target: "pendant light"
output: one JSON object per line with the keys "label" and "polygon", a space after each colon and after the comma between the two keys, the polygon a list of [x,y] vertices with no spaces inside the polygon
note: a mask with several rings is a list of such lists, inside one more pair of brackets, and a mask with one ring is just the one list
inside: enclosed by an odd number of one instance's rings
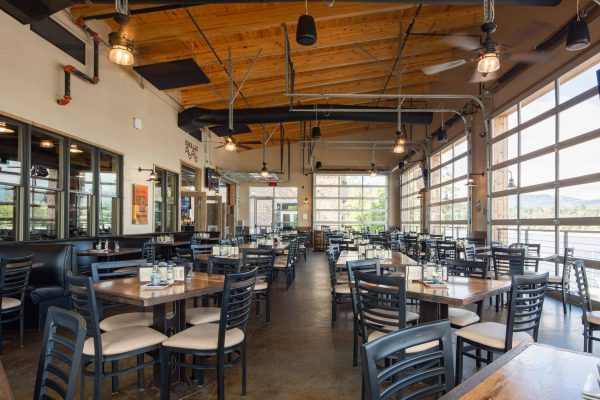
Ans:
{"label": "pendant light", "polygon": [[509,175],[508,185],[508,189],[514,189],[517,187],[511,171],[507,171]]}
{"label": "pendant light", "polygon": [[576,51],[584,49],[590,45],[590,36],[588,26],[586,22],[581,18],[582,16],[579,11],[579,0],[577,0],[576,5],[576,19],[569,24],[566,42],[566,46],[567,50],[572,51]]}
{"label": "pendant light", "polygon": [[270,176],[269,172],[267,168],[266,157],[266,139],[267,141],[266,132],[266,127],[263,126],[263,155],[262,168],[260,171],[260,176],[264,178],[266,178]]}
{"label": "pendant light", "polygon": [[260,172],[261,177],[265,177],[265,178],[269,176],[269,172],[266,165],[268,164],[265,162],[262,163],[263,166]]}
{"label": "pendant light", "polygon": [[315,125],[311,130],[311,136],[313,141],[316,141],[321,139],[321,132],[319,123],[318,118],[318,109],[316,105],[315,106]]}
{"label": "pendant light", "polygon": [[70,153],[77,154],[83,153],[83,150],[79,149],[77,145],[75,144],[71,144],[69,149]]}
{"label": "pendant light", "polygon": [[117,1],[117,11],[114,16],[114,20],[119,24],[119,30],[109,33],[109,43],[110,47],[109,58],[115,64],[128,66],[134,64],[134,58],[133,54],[134,48],[134,43],[132,39],[128,38],[124,30],[124,26],[128,24],[130,19],[128,14],[127,7],[120,8]]}
{"label": "pendant light", "polygon": [[297,43],[304,46],[310,46],[316,43],[317,39],[317,34],[315,21],[313,17],[308,14],[308,9],[307,0],[305,0],[305,14],[300,16],[297,23],[296,40]]}
{"label": "pendant light", "polygon": [[402,137],[402,133],[401,131],[397,131],[396,133],[397,137],[393,150],[393,152],[397,154],[401,154],[405,152],[405,148],[406,140]]}
{"label": "pendant light", "polygon": [[42,141],[41,139],[39,146],[46,149],[54,148],[54,143],[49,139],[43,139]]}
{"label": "pendant light", "polygon": [[447,142],[448,140],[447,130],[446,130],[444,118],[444,113],[443,104],[442,107],[442,123],[440,128],[437,133],[436,138],[437,142]]}
{"label": "pendant light", "polygon": [[6,122],[2,121],[0,121],[0,133],[14,133],[14,129],[12,129],[8,127]]}
{"label": "pendant light", "polygon": [[374,177],[378,175],[378,173],[377,171],[374,163],[371,164],[371,169],[369,171],[369,175],[372,177]]}

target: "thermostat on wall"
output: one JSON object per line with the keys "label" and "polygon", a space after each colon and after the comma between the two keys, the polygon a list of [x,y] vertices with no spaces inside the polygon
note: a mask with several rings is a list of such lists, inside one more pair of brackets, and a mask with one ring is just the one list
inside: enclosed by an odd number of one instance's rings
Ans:
{"label": "thermostat on wall", "polygon": [[142,120],[138,118],[133,118],[133,127],[138,130],[142,130]]}

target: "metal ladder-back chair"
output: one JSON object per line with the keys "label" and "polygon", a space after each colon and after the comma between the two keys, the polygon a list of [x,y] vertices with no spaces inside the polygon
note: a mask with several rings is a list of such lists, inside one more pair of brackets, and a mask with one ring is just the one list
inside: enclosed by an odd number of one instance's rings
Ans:
{"label": "metal ladder-back chair", "polygon": [[0,355],[2,354],[3,348],[2,343],[3,339],[2,328],[4,324],[19,320],[19,343],[21,347],[24,345],[24,322],[25,296],[32,267],[32,256],[27,256],[23,257],[10,257],[0,258]]}
{"label": "metal ladder-back chair", "polygon": [[573,268],[575,272],[576,280],[579,296],[580,303],[582,310],[582,320],[584,327],[583,333],[584,339],[584,352],[592,353],[593,341],[600,341],[600,337],[594,336],[594,332],[600,330],[600,311],[594,311],[592,308],[592,303],[590,295],[585,264],[582,260],[578,260],[573,263]]}

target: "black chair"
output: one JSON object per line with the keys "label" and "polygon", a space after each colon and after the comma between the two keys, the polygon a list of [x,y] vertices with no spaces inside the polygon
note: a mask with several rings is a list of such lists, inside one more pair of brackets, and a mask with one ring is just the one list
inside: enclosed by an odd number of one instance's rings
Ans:
{"label": "black chair", "polygon": [[[538,335],[548,277],[548,272],[541,274],[522,276],[512,276],[512,284],[509,309],[506,324],[491,322],[478,323],[456,330],[457,341],[456,368],[456,384],[460,383],[462,379],[463,357],[465,356],[487,364],[492,363],[494,353],[505,353],[521,342],[536,342]],[[487,352],[487,358],[479,356],[481,350]],[[469,353],[476,349],[476,354]]]}
{"label": "black chair", "polygon": [[420,247],[418,239],[416,236],[406,236],[404,239],[404,244],[405,250],[407,255],[417,261],[419,260],[420,256]]}
{"label": "black chair", "polygon": [[[447,260],[446,264],[448,268],[448,275],[453,276],[461,276],[480,279],[487,279],[488,275],[488,263],[484,261]],[[477,304],[477,311],[475,312],[464,308],[450,307],[448,309],[448,318],[453,328],[461,328],[478,322],[482,319],[483,301],[480,301],[475,304]]]}
{"label": "black chair", "polygon": [[156,244],[157,243],[152,240],[147,240],[149,241],[144,242],[142,246],[142,259],[146,260],[146,262],[150,263],[154,263],[156,259]]}
{"label": "black chair", "polygon": [[254,290],[256,302],[256,314],[260,315],[260,302],[264,300],[265,302],[266,314],[266,321],[270,322],[271,306],[271,289],[273,278],[273,266],[276,255],[274,250],[252,249],[243,249],[243,268],[246,270],[251,270],[256,269],[257,281]]}
{"label": "black chair", "polygon": [[175,247],[175,254],[177,258],[186,258],[191,260],[193,255],[192,251],[190,247]]}
{"label": "black chair", "polygon": [[39,400],[60,398],[66,400],[71,400],[75,398],[76,389],[86,332],[86,321],[76,313],[55,307],[50,307],[48,310],[38,365],[34,394],[33,399]]}
{"label": "black chair", "polygon": [[[353,319],[353,366],[358,366],[358,361],[359,337],[362,337],[362,331],[359,320],[360,314],[358,307],[358,299],[355,287],[351,285],[347,285],[349,289],[348,292],[351,296],[350,298],[352,303]],[[346,266],[346,270],[348,277],[348,282],[354,282],[354,272],[358,271],[380,275],[382,272],[379,259],[373,259],[369,260],[347,261]]]}
{"label": "black chair", "polygon": [[[389,333],[375,340],[365,344],[361,350],[361,356],[363,372],[363,380],[367,400],[384,400],[393,398],[400,399],[428,399],[442,395],[454,388],[454,377],[451,332],[449,321],[438,321],[402,329]],[[414,357],[405,357],[407,349],[426,345],[430,346],[430,342],[434,344],[427,352]]]}
{"label": "black chair", "polygon": [[567,302],[569,305],[569,310],[571,310],[571,304],[569,300],[570,288],[570,280],[574,254],[574,248],[565,248],[563,260],[563,264],[562,275],[558,276],[550,275],[548,282],[548,286],[547,290],[552,291],[561,291],[563,307],[563,313],[566,314],[567,310]]}
{"label": "black chair", "polygon": [[475,244],[466,243],[465,245],[464,243],[464,259],[467,261],[476,261],[476,255]]}
{"label": "black chair", "polygon": [[289,243],[288,250],[288,254],[285,256],[280,256],[276,257],[274,265],[274,270],[276,273],[281,272],[285,273],[286,279],[286,288],[289,288],[295,277],[295,265],[297,261],[298,251],[298,240],[294,239]]}
{"label": "black chair", "polygon": [[[101,333],[99,325],[100,316],[92,278],[74,276],[69,272],[67,276],[67,281],[71,295],[72,306],[86,321],[87,334],[88,338],[84,343],[81,373],[81,393],[85,393],[85,376],[91,376],[94,380],[94,400],[100,400],[102,396],[102,378],[111,376],[113,393],[118,392],[118,376],[137,370],[138,388],[143,389],[143,368],[156,364],[159,360],[157,356],[160,345],[168,337],[163,334],[148,327],[132,326]],[[120,370],[118,365],[119,361],[136,357],[137,364]],[[107,363],[111,363],[111,370],[106,372],[105,367]],[[151,361],[145,361],[145,355],[150,355]]]}
{"label": "black chair", "polygon": [[199,272],[206,272],[207,268],[207,263],[204,263],[199,260],[198,256],[203,255],[208,255],[212,254],[212,250],[213,246],[212,244],[193,244],[189,247],[191,248],[193,264],[194,271]]}
{"label": "black chair", "polygon": [[333,328],[337,318],[337,305],[350,302],[351,301],[350,292],[350,287],[347,282],[343,283],[338,283],[336,267],[337,262],[335,256],[329,251],[327,252],[328,258],[328,264],[330,276],[331,302],[331,327]]}
{"label": "black chair", "polygon": [[452,260],[457,259],[457,245],[455,241],[436,241],[436,248],[437,258],[440,262],[444,262],[447,260]]}
{"label": "black chair", "polygon": [[[124,306],[123,304],[102,301],[97,303],[101,308],[98,314],[100,319],[99,326],[102,331],[107,332],[127,327],[136,326],[151,327],[153,324],[153,313],[144,311],[121,313],[102,319],[105,310],[110,309],[120,308]],[[90,268],[93,282],[132,277],[137,277],[139,273],[138,268],[146,263],[146,260],[141,259],[139,260],[130,260],[92,263]]]}
{"label": "black chair", "polygon": [[[242,362],[242,396],[246,396],[246,349],[247,337],[246,333],[256,280],[256,269],[247,272],[237,273],[231,273],[225,276],[220,319],[218,324],[200,324],[187,329],[172,336],[163,342],[161,349],[161,400],[170,400],[170,376],[171,366],[189,368],[200,373],[195,374],[199,384],[203,384],[203,369],[217,369],[217,395],[219,400],[224,400],[224,368]],[[183,357],[178,356],[192,355],[194,360],[192,364],[186,363]],[[216,362],[211,365],[205,362],[208,357],[216,357]],[[172,354],[179,355],[173,359]]]}
{"label": "black chair", "polygon": [[214,257],[209,259],[208,264],[208,274],[226,275],[230,273],[239,273],[241,269],[242,265],[242,259],[237,258]]}
{"label": "black chair", "polygon": [[[494,279],[511,279],[512,276],[519,275],[525,275],[525,249],[510,249],[506,248],[492,247],[492,257],[494,272]],[[504,304],[504,295],[502,294],[496,296],[496,312],[499,312],[500,306]]]}
{"label": "black chair", "polygon": [[514,250],[523,249],[525,253],[525,257],[524,261],[525,269],[531,271],[538,272],[539,268],[539,259],[541,252],[541,244],[534,244],[516,243],[509,246],[509,250]]}
{"label": "black chair", "polygon": [[585,264],[582,260],[578,260],[573,263],[573,268],[575,272],[577,286],[579,295],[579,299],[582,310],[582,320],[584,327],[583,333],[584,339],[584,352],[592,353],[593,345],[593,341],[600,341],[600,337],[595,337],[594,332],[600,330],[600,311],[594,311],[592,307],[592,301],[589,293],[589,289]]}
{"label": "black chair", "polygon": [[25,295],[28,285],[32,267],[32,256],[27,256],[23,257],[10,257],[0,258],[0,356],[3,351],[3,334],[2,330],[3,325],[12,322],[19,320],[19,343],[22,348],[24,344],[24,325]]}

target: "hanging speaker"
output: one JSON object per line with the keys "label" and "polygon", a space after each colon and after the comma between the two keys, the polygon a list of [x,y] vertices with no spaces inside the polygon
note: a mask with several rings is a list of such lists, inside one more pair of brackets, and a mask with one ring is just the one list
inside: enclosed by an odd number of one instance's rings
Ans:
{"label": "hanging speaker", "polygon": [[312,128],[311,135],[313,140],[320,140],[321,138],[321,131],[319,126],[316,126]]}
{"label": "hanging speaker", "polygon": [[314,18],[310,15],[306,14],[307,15],[301,15],[298,20],[296,35],[296,39],[297,43],[304,46],[308,46],[312,45],[317,42],[317,37],[316,26]]}
{"label": "hanging speaker", "polygon": [[322,162],[320,161],[316,161],[315,166],[316,169],[321,169],[322,167]]}

